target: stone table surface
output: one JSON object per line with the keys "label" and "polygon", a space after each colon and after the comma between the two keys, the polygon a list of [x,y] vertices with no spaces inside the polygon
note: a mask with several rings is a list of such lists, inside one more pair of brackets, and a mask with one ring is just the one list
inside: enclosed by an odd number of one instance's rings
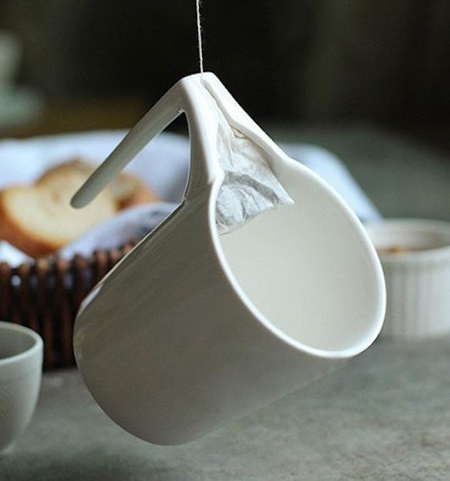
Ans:
{"label": "stone table surface", "polygon": [[450,480],[450,337],[413,345],[399,345],[381,338],[367,351],[326,377],[276,402],[193,443],[175,447],[155,446],[133,437],[114,424],[100,409],[85,388],[80,375],[75,369],[47,372],[44,376],[40,400],[32,422],[12,453],[0,459],[0,480],[5,481],[102,481],[106,480],[135,481],[207,481],[244,480],[248,481],[313,480]]}
{"label": "stone table surface", "polygon": [[[193,443],[175,447],[155,446],[136,439],[119,428],[100,410],[86,389],[76,368],[45,372],[38,407],[30,425],[12,453],[0,459],[0,481],[184,481],[203,480],[207,481],[358,480],[450,480],[450,336],[415,344],[399,344],[380,337],[367,351],[328,376],[272,404]],[[341,158],[384,216],[429,217],[450,221],[450,159],[448,153],[434,150],[428,146],[369,127],[311,130],[292,127],[273,129],[274,137],[281,141],[292,140],[313,143],[328,148]]]}

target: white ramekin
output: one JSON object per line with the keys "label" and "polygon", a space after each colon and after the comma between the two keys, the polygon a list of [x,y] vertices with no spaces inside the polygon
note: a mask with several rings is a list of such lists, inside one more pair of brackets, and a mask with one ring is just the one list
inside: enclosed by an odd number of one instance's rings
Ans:
{"label": "white ramekin", "polygon": [[0,456],[10,452],[19,437],[25,429],[30,421],[34,412],[38,398],[41,380],[43,353],[43,342],[39,334],[24,326],[8,322],[0,321]]}
{"label": "white ramekin", "polygon": [[[398,339],[418,340],[440,335],[450,332],[450,223],[442,221],[411,219],[388,219],[367,224],[366,229],[379,254],[386,280],[387,296],[387,311],[382,335]],[[399,248],[398,252],[385,252],[391,248]]]}

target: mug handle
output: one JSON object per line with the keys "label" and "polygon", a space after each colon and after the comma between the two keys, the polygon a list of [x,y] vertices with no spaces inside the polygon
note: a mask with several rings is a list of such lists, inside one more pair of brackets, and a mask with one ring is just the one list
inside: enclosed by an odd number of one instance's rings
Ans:
{"label": "mug handle", "polygon": [[223,178],[223,172],[220,166],[216,149],[216,141],[219,122],[217,111],[218,107],[215,101],[205,88],[201,74],[197,74],[180,79],[150,110],[124,138],[107,158],[92,174],[74,195],[71,201],[71,205],[76,208],[84,207],[96,197],[146,145],[180,115],[184,112],[187,118],[190,140],[190,153],[191,163],[185,197],[193,197],[202,192],[215,181]]}

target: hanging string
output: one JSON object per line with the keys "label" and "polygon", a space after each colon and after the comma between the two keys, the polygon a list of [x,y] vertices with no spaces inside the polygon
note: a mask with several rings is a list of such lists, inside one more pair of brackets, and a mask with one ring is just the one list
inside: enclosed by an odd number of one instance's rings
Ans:
{"label": "hanging string", "polygon": [[202,32],[201,19],[200,10],[201,0],[196,0],[196,6],[197,26],[198,48],[199,60],[199,64],[202,82],[203,82],[203,75],[204,71],[203,66],[203,51]]}

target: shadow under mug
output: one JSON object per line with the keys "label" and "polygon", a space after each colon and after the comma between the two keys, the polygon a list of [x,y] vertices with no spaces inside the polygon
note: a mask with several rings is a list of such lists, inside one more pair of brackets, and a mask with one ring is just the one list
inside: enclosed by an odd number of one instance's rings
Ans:
{"label": "shadow under mug", "polygon": [[7,322],[0,321],[0,455],[8,452],[13,448],[14,444],[28,425],[34,412],[37,402],[41,383],[43,355],[43,342],[40,336],[32,330],[23,326]]}

